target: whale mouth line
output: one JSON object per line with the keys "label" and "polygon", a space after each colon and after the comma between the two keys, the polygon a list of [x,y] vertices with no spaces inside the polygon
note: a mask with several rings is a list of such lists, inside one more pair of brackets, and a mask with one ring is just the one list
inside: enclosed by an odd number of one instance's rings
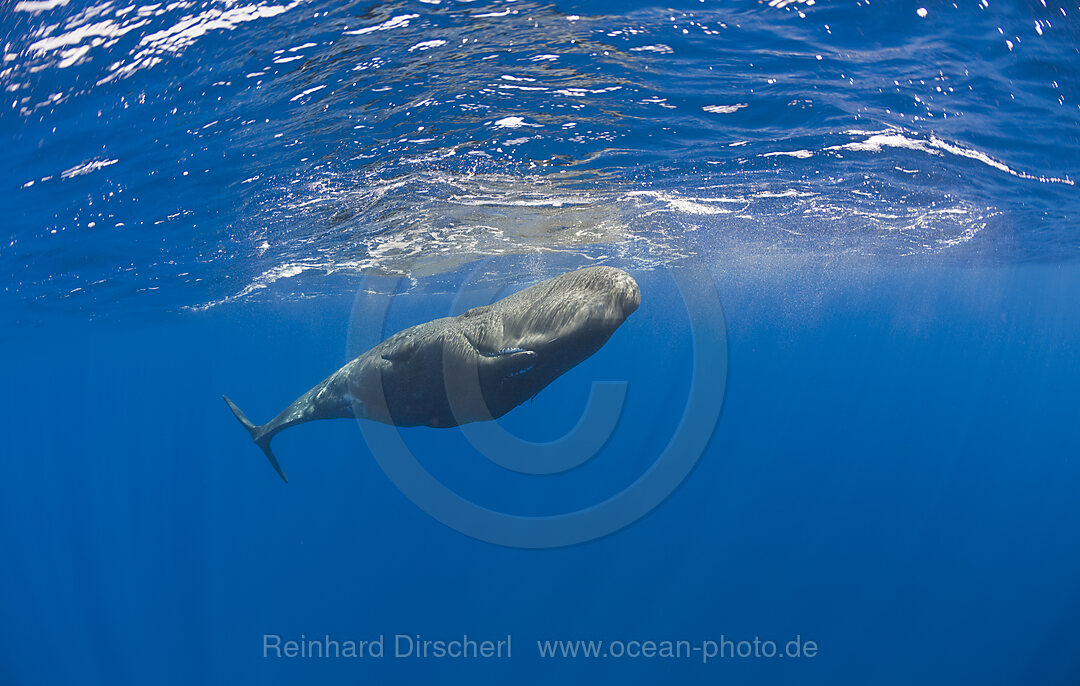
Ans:
{"label": "whale mouth line", "polygon": [[505,347],[496,352],[476,350],[481,355],[487,357],[499,357],[504,355],[508,355],[522,353],[527,353],[535,355],[535,351],[519,347]]}

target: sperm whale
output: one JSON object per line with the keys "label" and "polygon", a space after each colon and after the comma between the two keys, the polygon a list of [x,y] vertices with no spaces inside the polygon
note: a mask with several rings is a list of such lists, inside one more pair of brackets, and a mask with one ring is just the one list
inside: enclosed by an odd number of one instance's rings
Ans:
{"label": "sperm whale", "polygon": [[597,266],[573,271],[523,289],[489,305],[473,308],[455,317],[440,318],[402,330],[357,357],[302,395],[266,424],[254,425],[228,396],[224,400],[284,481],[288,481],[269,444],[275,435],[286,428],[313,420],[356,417],[398,426],[450,427],[498,418],[535,395],[567,371],[597,352],[640,304],[640,289],[629,273],[613,267]]}

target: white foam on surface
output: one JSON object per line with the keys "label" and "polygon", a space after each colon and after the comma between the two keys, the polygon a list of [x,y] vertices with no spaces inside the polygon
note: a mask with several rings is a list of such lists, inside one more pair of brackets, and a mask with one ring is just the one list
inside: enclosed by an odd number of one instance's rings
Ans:
{"label": "white foam on surface", "polygon": [[719,114],[728,114],[736,112],[741,109],[747,107],[749,103],[737,103],[730,105],[713,105],[705,106],[702,108],[704,112]]}

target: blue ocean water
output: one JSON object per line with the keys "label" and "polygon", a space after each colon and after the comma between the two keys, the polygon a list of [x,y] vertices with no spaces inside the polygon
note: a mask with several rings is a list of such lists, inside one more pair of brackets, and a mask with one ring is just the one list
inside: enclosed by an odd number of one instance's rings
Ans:
{"label": "blue ocean water", "polygon": [[[0,406],[5,476],[0,485],[0,684],[519,683],[1076,684],[1080,678],[1080,465],[1078,461],[1080,132],[1080,7],[1074,2],[698,2],[336,2],[293,0],[13,0],[0,5],[0,123],[7,161],[0,172],[3,384]],[[724,406],[690,475],[646,516],[598,539],[543,550],[487,543],[444,525],[387,477],[368,427],[344,420],[293,427],[273,443],[291,483],[283,484],[219,398],[224,393],[262,422],[382,335],[591,263],[622,267],[640,282],[642,305],[599,352],[498,422],[526,441],[556,441],[575,428],[597,380],[626,383],[626,400],[610,439],[588,464],[550,477],[514,473],[488,462],[461,431],[412,428],[400,433],[423,467],[450,490],[495,512],[532,517],[587,510],[636,483],[685,429],[686,403],[698,391]],[[395,645],[464,638],[511,642],[511,656],[395,656]],[[266,646],[285,641],[371,641],[382,637],[383,657],[287,657]],[[543,656],[551,641],[595,641],[598,657],[566,655]],[[700,295],[715,287],[724,310],[703,319]],[[649,642],[687,647],[678,657],[644,656]],[[706,272],[710,284],[679,282],[686,268]],[[774,642],[785,658],[761,656],[761,642]],[[393,302],[385,319],[364,314]],[[792,640],[815,649],[785,654]]]}

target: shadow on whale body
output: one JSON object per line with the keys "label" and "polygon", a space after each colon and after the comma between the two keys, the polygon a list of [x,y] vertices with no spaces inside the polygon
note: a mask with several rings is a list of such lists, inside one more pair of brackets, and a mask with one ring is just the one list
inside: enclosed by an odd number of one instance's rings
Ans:
{"label": "shadow on whale body", "polygon": [[529,287],[489,305],[473,308],[456,317],[441,318],[402,330],[356,358],[301,396],[271,421],[258,427],[227,397],[222,397],[284,481],[288,480],[270,448],[271,438],[284,429],[311,420],[358,417],[402,427],[423,426],[442,428],[498,418],[535,395],[560,376],[596,352],[640,304],[640,290],[631,275],[612,267],[596,266],[570,272]]}

